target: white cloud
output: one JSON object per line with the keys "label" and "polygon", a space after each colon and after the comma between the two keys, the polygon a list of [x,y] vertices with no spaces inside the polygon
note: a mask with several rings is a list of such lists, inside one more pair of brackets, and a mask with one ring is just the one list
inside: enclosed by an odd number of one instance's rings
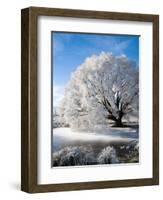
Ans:
{"label": "white cloud", "polygon": [[109,36],[105,36],[101,37],[95,36],[94,39],[88,37],[88,39],[87,40],[92,43],[99,47],[103,47],[102,46],[106,48],[108,47],[110,50],[111,51],[114,53],[119,54],[123,54],[125,50],[129,47],[131,40],[132,39],[128,39],[121,41],[122,42],[116,40],[116,38],[114,39],[110,38],[109,40],[108,37]]}
{"label": "white cloud", "polygon": [[62,43],[62,42],[58,40],[54,40],[53,43],[53,50],[55,50],[54,53],[61,52],[64,50],[64,43]]}
{"label": "white cloud", "polygon": [[72,37],[72,35],[70,34],[60,33],[56,33],[57,35],[56,36],[61,36],[59,38],[57,37],[55,38],[55,34],[54,36],[53,45],[53,49],[55,49],[54,53],[55,52],[56,53],[64,51],[65,45],[67,43],[69,43]]}
{"label": "white cloud", "polygon": [[123,41],[119,43],[116,43],[113,47],[113,51],[120,54],[123,54],[125,49],[127,49],[130,44],[130,40],[125,40],[127,41]]}
{"label": "white cloud", "polygon": [[53,107],[58,107],[61,102],[61,100],[62,100],[64,96],[64,92],[65,88],[64,86],[55,85],[54,87],[53,85]]}

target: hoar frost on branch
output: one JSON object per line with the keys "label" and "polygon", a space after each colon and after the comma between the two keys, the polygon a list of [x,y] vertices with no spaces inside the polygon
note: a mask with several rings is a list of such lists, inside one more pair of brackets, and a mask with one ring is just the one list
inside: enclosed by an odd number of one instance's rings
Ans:
{"label": "hoar frost on branch", "polygon": [[120,56],[114,56],[113,54],[109,53],[102,52],[99,56],[94,55],[86,59],[84,63],[78,67],[76,71],[72,74],[71,79],[68,84],[65,92],[65,96],[61,105],[62,109],[62,113],[64,117],[66,122],[72,127],[79,128],[85,127],[89,127],[93,126],[97,124],[104,124],[111,120],[115,122],[115,126],[119,127],[123,126],[123,117],[135,112],[138,113],[139,80],[139,75],[138,70],[135,66],[135,63],[124,55]]}

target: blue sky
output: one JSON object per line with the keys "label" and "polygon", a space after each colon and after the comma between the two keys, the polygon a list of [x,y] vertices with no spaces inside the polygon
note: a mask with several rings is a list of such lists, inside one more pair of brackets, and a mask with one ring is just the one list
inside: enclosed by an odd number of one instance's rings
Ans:
{"label": "blue sky", "polygon": [[[58,104],[58,102],[62,99],[63,95],[64,88],[70,78],[71,74],[79,65],[83,63],[86,58],[94,54],[99,55],[102,51],[107,52],[111,52],[115,55],[120,55],[124,54],[136,62],[137,66],[139,62],[139,36],[123,35],[115,35],[93,34],[69,33],[57,32],[53,32],[52,48],[53,52],[53,87],[55,88],[54,95],[54,104]],[[58,92],[58,97],[57,95]]]}

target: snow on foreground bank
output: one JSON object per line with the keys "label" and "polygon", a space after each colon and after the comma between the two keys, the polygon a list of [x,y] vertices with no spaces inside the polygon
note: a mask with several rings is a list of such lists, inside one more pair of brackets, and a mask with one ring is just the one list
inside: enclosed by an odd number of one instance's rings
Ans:
{"label": "snow on foreground bank", "polygon": [[53,149],[57,150],[61,148],[63,146],[71,145],[81,143],[79,144],[87,143],[85,144],[105,143],[109,144],[116,143],[126,143],[130,142],[134,140],[138,140],[138,130],[130,128],[110,128],[101,130],[98,132],[91,131],[93,132],[91,132],[73,131],[69,128],[57,128],[53,129]]}

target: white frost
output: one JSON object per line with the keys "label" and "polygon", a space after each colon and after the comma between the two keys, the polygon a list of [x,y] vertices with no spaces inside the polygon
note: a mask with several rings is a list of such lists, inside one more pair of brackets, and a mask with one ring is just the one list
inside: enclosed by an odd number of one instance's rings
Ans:
{"label": "white frost", "polygon": [[61,104],[62,110],[61,114],[68,125],[74,128],[81,128],[86,127],[90,128],[97,124],[108,124],[108,120],[113,120],[120,127],[124,118],[125,117],[135,115],[138,119],[138,108],[139,82],[139,78],[138,71],[135,67],[135,63],[125,56],[115,56],[109,53],[102,52],[98,57],[94,55],[86,59],[84,63],[76,69],[73,73],[69,82],[66,88],[63,100]]}

